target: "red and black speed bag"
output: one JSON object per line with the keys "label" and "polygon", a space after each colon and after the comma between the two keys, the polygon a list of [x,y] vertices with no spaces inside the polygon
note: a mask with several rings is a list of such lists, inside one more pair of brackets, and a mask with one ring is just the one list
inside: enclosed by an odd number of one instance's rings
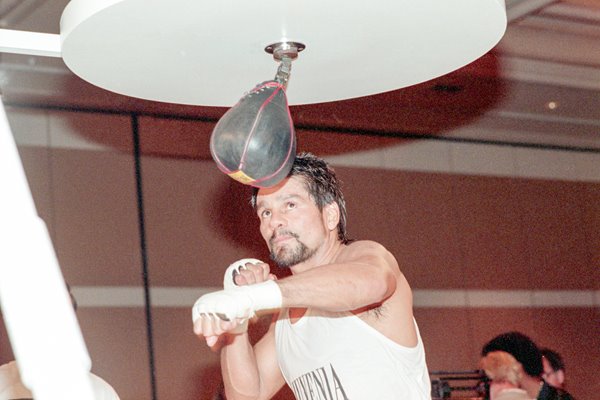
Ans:
{"label": "red and black speed bag", "polygon": [[211,154],[219,169],[232,178],[244,184],[259,187],[267,187],[274,186],[287,176],[292,166],[296,154],[296,137],[283,85],[275,81],[268,81],[259,85],[246,95],[233,107],[224,114],[215,127],[210,137],[210,148]]}

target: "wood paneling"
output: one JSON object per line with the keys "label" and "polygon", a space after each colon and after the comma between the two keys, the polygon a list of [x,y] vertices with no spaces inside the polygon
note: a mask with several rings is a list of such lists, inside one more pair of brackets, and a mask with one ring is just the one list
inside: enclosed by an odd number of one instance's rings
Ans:
{"label": "wood paneling", "polygon": [[158,399],[187,399],[210,400],[219,389],[221,382],[221,376],[218,354],[211,351],[192,331],[191,309],[171,308],[154,308],[153,312],[157,389]]}
{"label": "wood paneling", "polygon": [[133,156],[103,151],[52,149],[52,162],[53,180],[52,199],[56,250],[65,279],[72,285],[141,285],[141,258],[138,222],[134,163]]}
{"label": "wood paneling", "polygon": [[575,182],[547,181],[526,181],[519,181],[519,191],[523,198],[519,205],[523,212],[525,249],[528,255],[529,287],[543,289],[567,289],[571,288],[586,289],[593,288],[596,283],[581,277],[590,276],[599,268],[590,263],[588,243],[586,235],[591,221],[585,219],[586,203],[586,184]]}
{"label": "wood paneling", "polygon": [[228,265],[238,259],[251,257],[268,259],[265,245],[258,231],[258,220],[249,203],[249,188],[238,184],[217,170],[214,163],[206,161],[172,160],[144,157],[142,161],[148,260],[153,285],[182,286],[222,286],[223,274]]}
{"label": "wood paneling", "polygon": [[140,308],[78,308],[77,315],[80,325],[92,362],[92,372],[101,377],[113,386],[122,400],[132,399],[151,399],[150,374],[148,344],[146,333],[146,325],[144,309]]}
{"label": "wood paneling", "polygon": [[455,223],[458,233],[456,239],[460,244],[465,271],[464,279],[466,287],[486,289],[494,288],[511,289],[521,289],[529,287],[528,271],[524,240],[523,221],[520,193],[513,179],[463,176],[454,182],[454,206],[457,216]]}

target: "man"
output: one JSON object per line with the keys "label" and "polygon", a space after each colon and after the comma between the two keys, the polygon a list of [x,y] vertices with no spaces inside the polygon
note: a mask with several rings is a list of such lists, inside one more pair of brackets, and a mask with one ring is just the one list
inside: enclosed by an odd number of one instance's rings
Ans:
{"label": "man", "polygon": [[[272,260],[280,267],[291,269],[291,276],[275,281],[266,263],[248,264],[234,271],[235,287],[202,296],[194,306],[194,332],[215,349],[222,345],[221,364],[227,399],[269,399],[287,382],[298,400],[313,399],[430,399],[430,385],[423,346],[413,315],[411,290],[394,257],[380,244],[370,241],[349,241],[346,235],[346,217],[345,202],[335,174],[324,161],[310,154],[304,153],[297,156],[289,176],[275,187],[254,191],[252,204],[260,220],[260,231],[270,251]],[[252,348],[244,327],[246,320],[257,311],[276,308],[279,312],[265,336]]]}
{"label": "man", "polygon": [[547,348],[541,349],[543,368],[543,379],[550,385],[557,388],[564,389],[565,371],[565,365],[559,353]]}
{"label": "man", "polygon": [[[0,366],[0,400],[29,400],[33,399],[32,393],[23,383],[21,379],[17,364],[14,360]],[[91,373],[90,374],[90,380],[92,385],[92,389],[96,400],[119,400],[119,397],[113,388],[103,379]]]}
{"label": "man", "polygon": [[558,389],[551,386],[541,378],[543,370],[542,363],[542,356],[540,351],[534,342],[527,336],[519,332],[509,332],[497,336],[485,345],[482,350],[482,357],[484,357],[489,353],[496,351],[503,351],[510,354],[522,365],[524,373],[521,382],[521,387],[533,398],[539,400],[573,400],[572,396],[564,390]]}
{"label": "man", "polygon": [[[11,361],[0,366],[0,400],[29,400],[33,399],[32,391],[23,384],[16,361]],[[119,400],[119,396],[110,384],[101,378],[91,372],[89,375],[94,395],[96,400]],[[70,289],[69,285],[67,285],[68,292],[71,299],[72,304],[75,311],[77,310],[77,303]]]}

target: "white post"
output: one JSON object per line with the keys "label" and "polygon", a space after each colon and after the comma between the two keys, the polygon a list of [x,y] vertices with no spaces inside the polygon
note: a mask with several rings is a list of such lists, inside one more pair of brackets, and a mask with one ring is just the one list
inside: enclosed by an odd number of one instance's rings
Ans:
{"label": "white post", "polygon": [[0,185],[4,188],[0,200],[0,303],[11,345],[17,361],[23,382],[32,392],[36,400],[90,400],[94,398],[89,375],[91,363],[45,223],[38,217],[35,206],[8,122],[2,101],[0,101]]}
{"label": "white post", "polygon": [[5,29],[0,29],[0,53],[11,53],[31,55],[55,57],[61,57],[61,42],[60,35],[56,34],[41,33],[35,32],[21,31]]}

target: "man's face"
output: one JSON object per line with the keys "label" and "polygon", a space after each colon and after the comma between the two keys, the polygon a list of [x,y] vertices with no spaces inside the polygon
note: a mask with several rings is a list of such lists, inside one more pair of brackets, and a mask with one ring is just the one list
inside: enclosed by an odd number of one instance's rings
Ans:
{"label": "man's face", "polygon": [[257,197],[257,211],[260,221],[260,231],[270,251],[272,260],[280,267],[291,267],[308,260],[314,256],[327,237],[328,231],[325,221],[324,212],[320,211],[308,193],[302,178],[294,176],[286,179],[274,187],[260,190]]}
{"label": "man's face", "polygon": [[554,371],[550,363],[547,359],[543,357],[542,359],[543,367],[544,371],[542,376],[545,381],[550,385],[561,389],[564,381],[564,373],[562,370]]}

